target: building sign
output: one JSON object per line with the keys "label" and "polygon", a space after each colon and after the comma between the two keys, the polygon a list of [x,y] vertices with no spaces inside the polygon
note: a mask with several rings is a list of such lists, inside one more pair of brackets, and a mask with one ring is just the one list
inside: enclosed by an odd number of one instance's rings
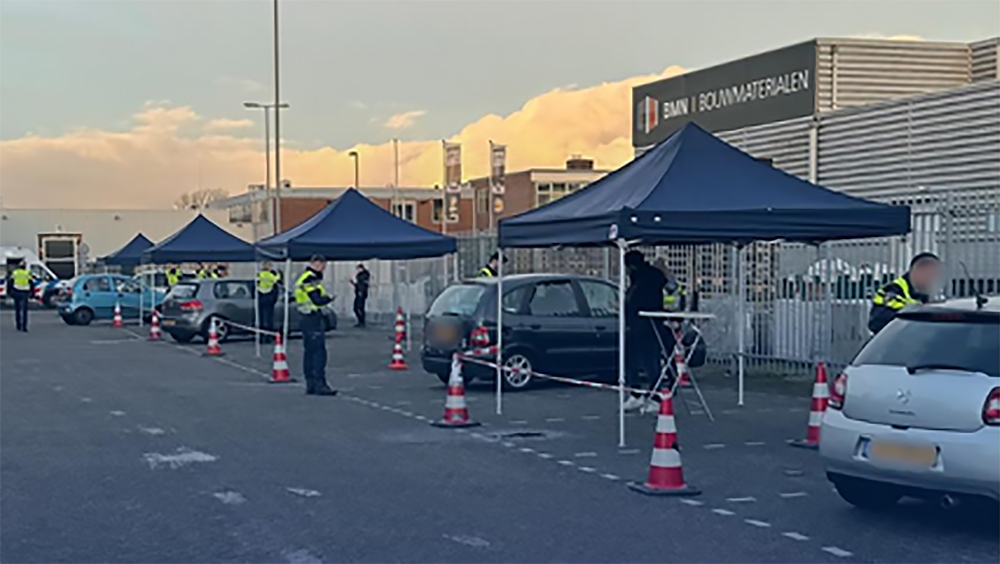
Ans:
{"label": "building sign", "polygon": [[457,143],[450,143],[443,140],[444,178],[444,207],[446,223],[457,223],[459,219],[460,202],[462,185],[461,154],[461,145]]}
{"label": "building sign", "polygon": [[660,142],[685,124],[693,121],[707,130],[715,132],[786,120],[811,115],[816,109],[816,42],[808,42],[633,88],[633,147],[643,147]]}
{"label": "building sign", "polygon": [[506,145],[495,144],[490,140],[490,172],[489,183],[491,203],[490,218],[490,229],[494,227],[497,218],[502,215],[504,208],[506,156]]}

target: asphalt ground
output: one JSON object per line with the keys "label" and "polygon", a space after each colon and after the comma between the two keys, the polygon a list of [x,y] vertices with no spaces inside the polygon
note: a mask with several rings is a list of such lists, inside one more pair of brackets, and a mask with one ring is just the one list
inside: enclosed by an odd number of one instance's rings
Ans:
{"label": "asphalt ground", "polygon": [[[713,423],[695,406],[676,405],[685,478],[704,493],[694,498],[651,498],[629,491],[624,483],[646,478],[655,416],[627,417],[627,448],[618,448],[616,393],[559,385],[504,395],[503,415],[497,414],[491,385],[473,384],[466,393],[472,417],[484,425],[466,430],[434,428],[428,424],[442,415],[445,387],[420,369],[415,337],[409,371],[389,371],[390,333],[347,329],[329,335],[329,380],[342,393],[336,398],[304,396],[301,384],[267,385],[271,350],[256,358],[252,341],[223,343],[224,358],[202,358],[203,344],[149,343],[140,328],[70,327],[44,312],[32,316],[31,334],[14,333],[12,315],[0,314],[0,557],[3,562],[735,562],[1000,562],[996,513],[964,508],[949,511],[913,501],[886,512],[861,511],[843,502],[828,483],[816,453],[787,447],[785,440],[804,436],[811,385],[805,383],[800,396],[755,392],[752,379],[742,409],[725,379],[706,383],[706,396],[717,420]],[[294,339],[288,346],[293,376],[299,373],[301,343]]]}

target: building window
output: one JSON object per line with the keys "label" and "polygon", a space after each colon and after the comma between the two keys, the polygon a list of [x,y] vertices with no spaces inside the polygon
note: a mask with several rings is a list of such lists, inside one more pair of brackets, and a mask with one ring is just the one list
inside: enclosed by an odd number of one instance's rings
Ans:
{"label": "building window", "polygon": [[441,223],[443,214],[444,204],[443,200],[439,199],[434,199],[432,202],[432,223],[437,224]]}
{"label": "building window", "polygon": [[243,205],[237,205],[229,208],[229,223],[250,223],[252,219],[251,204],[245,204]]}
{"label": "building window", "polygon": [[392,214],[411,222],[415,222],[416,213],[415,212],[415,202],[409,201],[392,204]]}
{"label": "building window", "polygon": [[537,205],[541,206],[559,199],[567,195],[576,191],[586,185],[575,183],[563,183],[541,184],[536,184],[536,197]]}
{"label": "building window", "polygon": [[476,213],[483,215],[489,213],[489,189],[478,189],[475,191],[476,203]]}

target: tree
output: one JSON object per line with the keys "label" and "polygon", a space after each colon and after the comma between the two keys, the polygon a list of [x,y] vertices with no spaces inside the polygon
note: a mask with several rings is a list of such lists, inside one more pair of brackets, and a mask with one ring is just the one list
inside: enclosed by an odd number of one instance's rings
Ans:
{"label": "tree", "polygon": [[175,201],[174,205],[175,209],[202,209],[207,207],[211,202],[229,197],[229,193],[220,188],[206,189],[200,189],[183,194]]}

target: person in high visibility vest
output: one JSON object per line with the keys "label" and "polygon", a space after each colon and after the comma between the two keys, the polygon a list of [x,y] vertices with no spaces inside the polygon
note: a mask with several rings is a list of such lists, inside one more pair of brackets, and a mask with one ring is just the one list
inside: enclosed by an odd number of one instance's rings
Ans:
{"label": "person in high visibility vest", "polygon": [[279,289],[281,285],[281,275],[275,270],[270,262],[265,262],[257,275],[256,286],[259,314],[260,328],[269,331],[274,331],[274,317],[275,307],[278,300]]}
{"label": "person in high visibility vest", "polygon": [[929,252],[916,254],[910,262],[908,271],[901,276],[878,289],[872,297],[868,327],[872,333],[876,334],[892,321],[903,308],[910,305],[928,303],[932,289],[939,278],[942,270],[941,262],[938,256]]}
{"label": "person in high visibility vest", "polygon": [[356,268],[356,273],[355,278],[350,281],[354,287],[355,295],[353,310],[357,320],[355,327],[362,328],[366,326],[366,302],[369,292],[371,275],[363,263],[359,263]]}
{"label": "person in high visibility vest", "polygon": [[[494,253],[490,258],[487,264],[482,267],[478,275],[480,277],[495,277],[498,275],[499,259],[499,253]],[[508,263],[508,259],[504,257],[504,263]]]}
{"label": "person in high visibility vest", "polygon": [[21,260],[16,263],[16,267],[7,274],[6,287],[15,304],[15,322],[17,331],[28,332],[28,308],[29,300],[33,292],[35,283],[34,277],[26,267],[24,260]]}
{"label": "person in high visibility vest", "polygon": [[685,289],[683,284],[679,282],[667,265],[664,259],[661,257],[654,260],[654,266],[664,273],[666,280],[663,290],[663,310],[669,312],[680,312],[686,310],[686,302]]}
{"label": "person in high visibility vest", "polygon": [[219,277],[214,270],[210,268],[207,264],[201,263],[195,275],[196,279],[200,280],[205,279],[216,279]]}
{"label": "person in high visibility vest", "polygon": [[322,283],[323,274],[326,264],[325,258],[315,254],[310,260],[309,265],[296,281],[294,293],[296,305],[300,315],[300,329],[302,333],[304,351],[303,362],[303,371],[306,382],[306,394],[311,395],[332,396],[338,393],[329,387],[325,375],[327,356],[325,337],[325,319],[322,309],[333,300],[327,295]]}
{"label": "person in high visibility vest", "polygon": [[178,266],[169,264],[165,272],[168,287],[172,289],[176,284],[180,282],[182,275],[182,271]]}
{"label": "person in high visibility vest", "polygon": [[228,266],[220,263],[215,265],[214,269],[212,271],[212,278],[216,279],[220,279],[228,277]]}

